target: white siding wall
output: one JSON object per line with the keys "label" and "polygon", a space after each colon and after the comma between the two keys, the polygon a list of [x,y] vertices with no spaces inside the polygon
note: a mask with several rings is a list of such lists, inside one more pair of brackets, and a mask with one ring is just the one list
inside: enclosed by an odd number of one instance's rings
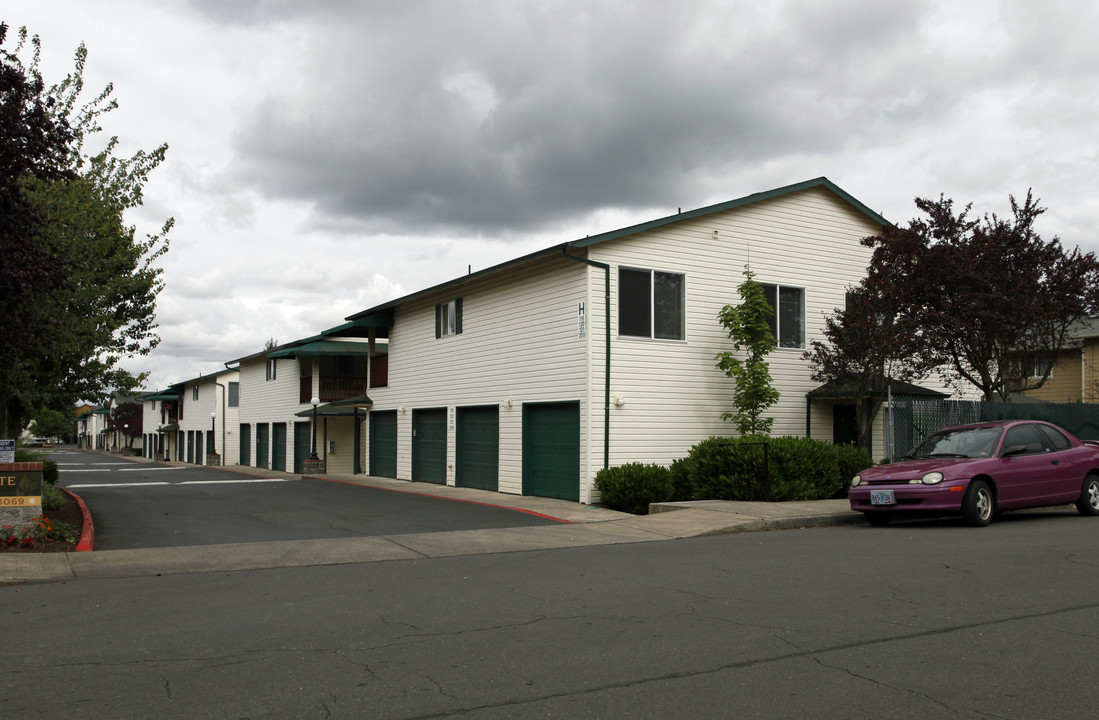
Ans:
{"label": "white siding wall", "polygon": [[[389,340],[389,386],[368,391],[375,411],[406,408],[398,414],[398,478],[411,478],[411,422],[413,409],[495,404],[500,406],[500,492],[522,493],[522,403],[557,401],[581,401],[582,468],[588,464],[583,448],[587,448],[587,341],[577,338],[577,304],[588,301],[586,266],[561,258],[550,258],[492,276],[490,281],[478,280],[396,308],[394,325]],[[463,298],[463,333],[435,339],[435,304]],[[455,433],[448,432],[447,483],[454,484]],[[369,445],[363,437],[364,457]],[[582,481],[581,500],[586,501]]]}
{"label": "white siding wall", "polygon": [[[238,432],[238,408],[228,408],[227,398],[228,382],[238,382],[238,371],[230,371],[185,383],[180,402],[184,417],[179,421],[180,441],[183,446],[183,459],[187,458],[188,431],[202,432],[202,457],[193,457],[195,464],[205,464],[207,455],[210,451],[207,433],[213,428],[215,432],[215,449],[225,465],[236,464],[239,455]],[[198,400],[193,399],[196,386],[198,390]],[[212,421],[210,415],[212,411],[217,415]],[[173,453],[171,460],[176,460],[177,455]],[[159,408],[156,419],[159,425]]]}
{"label": "white siding wall", "polygon": [[161,401],[144,400],[142,403],[142,426],[143,440],[145,440],[144,451],[143,455],[153,457],[157,442],[158,434],[156,429],[160,427]]}
{"label": "white siding wall", "polygon": [[[285,358],[277,360],[276,379],[266,380],[266,358],[261,357],[242,361],[239,365],[240,403],[238,415],[237,430],[233,435],[239,458],[239,423],[251,424],[250,457],[252,466],[256,466],[256,423],[287,423],[286,458],[286,469],[291,472],[294,466],[293,443],[294,423],[302,420],[295,413],[312,407],[307,403],[300,403],[299,391],[301,370],[298,359]],[[273,450],[274,432],[269,435],[268,464],[270,468],[270,455]],[[304,358],[303,362],[313,363],[313,358]]]}
{"label": "white siding wall", "polygon": [[[715,355],[732,347],[716,316],[724,305],[739,303],[737,287],[743,280],[744,267],[749,264],[759,282],[805,288],[806,343],[822,338],[823,318],[844,303],[845,290],[863,277],[872,252],[858,242],[878,229],[869,219],[820,187],[668,226],[639,235],[592,246],[590,258],[612,264],[612,396],[621,396],[623,405],[611,407],[611,466],[635,461],[665,464],[685,455],[693,444],[712,435],[734,435],[732,424],[721,421],[721,412],[731,410],[733,382],[713,366]],[[617,336],[617,268],[623,266],[686,274],[686,341],[646,340]],[[768,414],[775,419],[773,435],[805,435],[806,392],[819,385],[810,379],[808,363],[802,359],[803,349],[775,349],[768,357],[773,383],[782,396]],[[595,338],[592,356],[592,395],[594,435],[602,434],[602,299],[601,273],[593,273],[592,334]]]}

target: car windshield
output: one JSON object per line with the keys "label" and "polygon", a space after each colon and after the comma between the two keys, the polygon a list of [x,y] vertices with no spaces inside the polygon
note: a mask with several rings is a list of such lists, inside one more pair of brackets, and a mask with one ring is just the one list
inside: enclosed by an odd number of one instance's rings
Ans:
{"label": "car windshield", "polygon": [[913,458],[975,458],[992,456],[1002,433],[1002,427],[976,427],[941,431],[934,433],[926,439],[909,455]]}

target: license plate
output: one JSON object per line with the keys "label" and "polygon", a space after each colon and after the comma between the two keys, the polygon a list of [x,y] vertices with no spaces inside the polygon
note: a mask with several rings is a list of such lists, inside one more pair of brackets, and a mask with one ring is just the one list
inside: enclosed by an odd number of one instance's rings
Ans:
{"label": "license plate", "polygon": [[895,504],[894,495],[892,490],[871,490],[870,495],[870,500],[872,505],[890,505]]}

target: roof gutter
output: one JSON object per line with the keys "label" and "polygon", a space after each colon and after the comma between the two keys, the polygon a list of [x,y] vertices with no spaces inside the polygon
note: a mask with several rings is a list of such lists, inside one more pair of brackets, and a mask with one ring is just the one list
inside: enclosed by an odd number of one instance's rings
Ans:
{"label": "roof gutter", "polygon": [[604,460],[603,469],[609,468],[610,403],[611,349],[610,310],[610,281],[609,277],[610,265],[581,257],[568,254],[566,245],[562,250],[562,257],[567,259],[603,269],[605,282],[605,365],[604,410]]}

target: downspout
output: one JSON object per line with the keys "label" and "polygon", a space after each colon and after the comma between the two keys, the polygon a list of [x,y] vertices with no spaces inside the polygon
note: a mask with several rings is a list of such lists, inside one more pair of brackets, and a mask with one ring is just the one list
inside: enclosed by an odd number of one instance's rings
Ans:
{"label": "downspout", "polygon": [[[221,415],[222,423],[222,436],[221,457],[225,458],[227,454],[227,449],[225,444],[226,440],[226,414],[227,392],[226,385],[223,385],[215,380],[215,385],[222,388],[222,411]],[[222,461],[220,465],[224,466],[226,462]]]}
{"label": "downspout", "polygon": [[605,371],[604,426],[604,469],[609,468],[609,445],[610,393],[611,357],[611,337],[610,322],[611,318],[610,303],[610,265],[585,258],[571,255],[567,253],[567,246],[562,246],[562,256],[567,259],[603,269],[605,278]]}

